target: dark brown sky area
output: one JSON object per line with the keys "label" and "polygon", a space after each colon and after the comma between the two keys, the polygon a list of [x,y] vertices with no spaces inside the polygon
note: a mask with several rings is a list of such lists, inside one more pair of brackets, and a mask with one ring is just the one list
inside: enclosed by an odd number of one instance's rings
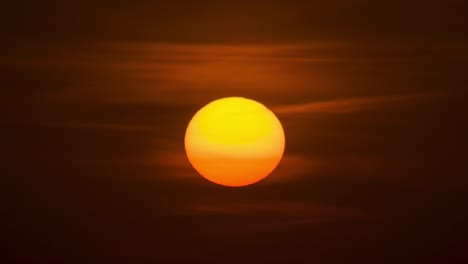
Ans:
{"label": "dark brown sky area", "polygon": [[[380,1],[354,0],[336,1],[255,1],[8,1],[0,7],[1,129],[1,263],[468,263],[466,189],[467,185],[466,100],[468,57],[467,1]],[[183,141],[186,126],[195,112],[209,101],[226,96],[241,96],[258,100],[274,111],[285,127],[286,149],[282,162],[270,176],[257,184],[243,188],[222,187],[206,181],[193,170],[185,156]]]}

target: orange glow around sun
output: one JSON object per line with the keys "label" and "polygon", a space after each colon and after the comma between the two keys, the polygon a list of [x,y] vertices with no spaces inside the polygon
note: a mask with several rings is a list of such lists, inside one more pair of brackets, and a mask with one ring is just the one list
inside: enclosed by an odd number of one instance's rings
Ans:
{"label": "orange glow around sun", "polygon": [[188,125],[185,136],[185,147],[188,159],[192,165],[203,177],[217,184],[234,187],[249,185],[259,181],[266,177],[276,168],[284,153],[285,141],[284,131],[280,122],[274,114],[263,105],[253,100],[239,97],[229,97],[213,101],[205,106],[196,113]]}

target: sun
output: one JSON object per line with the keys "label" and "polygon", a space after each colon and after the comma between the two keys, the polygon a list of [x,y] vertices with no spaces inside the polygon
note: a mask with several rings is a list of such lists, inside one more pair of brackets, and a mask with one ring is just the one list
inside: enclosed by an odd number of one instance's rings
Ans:
{"label": "sun", "polygon": [[265,178],[275,169],[283,156],[285,145],[285,137],[283,128],[280,122],[273,112],[257,101],[240,97],[228,97],[213,101],[202,108],[195,114],[188,125],[185,136],[185,148],[188,159],[197,172],[210,181],[225,186],[238,187],[253,184]]}

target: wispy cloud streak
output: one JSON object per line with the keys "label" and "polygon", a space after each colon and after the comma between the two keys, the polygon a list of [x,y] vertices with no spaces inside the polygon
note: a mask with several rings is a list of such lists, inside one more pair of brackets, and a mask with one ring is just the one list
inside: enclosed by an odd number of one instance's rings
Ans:
{"label": "wispy cloud streak", "polygon": [[286,105],[280,105],[273,107],[273,112],[280,114],[289,114],[312,113],[320,113],[343,114],[352,113],[379,107],[412,102],[422,100],[428,100],[440,95],[433,93],[426,93],[422,94],[399,95],[383,96],[379,96],[356,98],[351,98],[339,99],[324,101],[317,101],[306,103]]}

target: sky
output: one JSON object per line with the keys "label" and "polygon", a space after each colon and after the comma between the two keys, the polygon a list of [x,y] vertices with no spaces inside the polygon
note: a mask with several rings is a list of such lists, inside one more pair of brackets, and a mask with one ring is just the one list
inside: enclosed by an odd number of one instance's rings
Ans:
{"label": "sky", "polygon": [[[3,263],[239,263],[466,263],[467,228],[466,197],[466,97],[468,57],[468,33],[465,1],[370,1],[366,0],[294,1],[105,1],[10,1],[1,7],[0,29],[3,34],[0,44],[2,145],[1,238]],[[286,138],[285,155],[274,172],[259,183],[241,188],[230,188],[209,183],[191,167],[184,150],[185,129],[196,111],[213,100],[230,96],[240,96],[257,100],[273,111],[282,123]]]}

